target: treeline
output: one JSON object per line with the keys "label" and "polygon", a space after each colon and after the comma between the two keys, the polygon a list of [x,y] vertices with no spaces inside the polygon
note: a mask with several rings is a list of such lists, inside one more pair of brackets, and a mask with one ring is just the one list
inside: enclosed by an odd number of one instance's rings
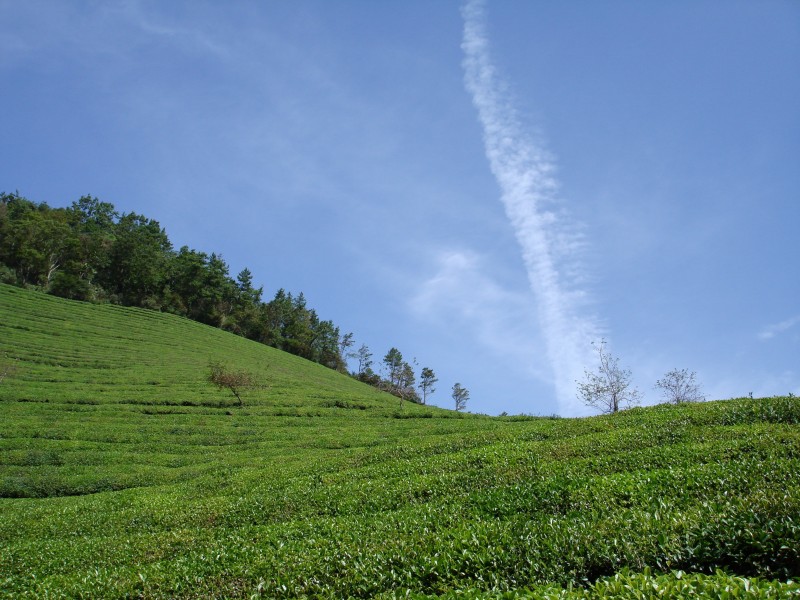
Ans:
{"label": "treeline", "polygon": [[[357,360],[357,369],[351,374],[363,382],[388,392],[404,400],[425,404],[427,397],[435,391],[434,385],[438,380],[432,370],[426,367],[422,369],[418,388],[422,395],[417,392],[416,377],[413,366],[404,359],[402,353],[396,348],[392,347],[387,353],[382,361],[385,377],[381,377],[373,369],[372,353],[367,345],[363,344],[357,352],[350,353],[346,356]],[[349,337],[344,342],[347,347],[351,341]]]}
{"label": "treeline", "polygon": [[280,289],[270,301],[262,301],[263,289],[253,287],[253,274],[245,267],[234,279],[221,255],[201,252],[185,246],[176,251],[164,230],[157,221],[135,213],[119,214],[113,205],[86,195],[67,208],[51,208],[45,203],[38,204],[15,194],[2,193],[0,197],[0,282],[34,288],[65,298],[146,308],[180,315],[286,351],[343,372],[348,369],[340,344],[343,337],[332,321],[320,319],[315,310],[309,307],[303,294],[295,295]]}
{"label": "treeline", "polygon": [[372,371],[372,354],[366,344],[353,353],[353,333],[343,334],[332,321],[320,319],[315,310],[309,307],[302,291],[297,296],[280,288],[271,300],[263,301],[263,288],[254,288],[252,272],[246,268],[233,277],[221,255],[200,252],[185,246],[176,251],[164,230],[157,221],[135,213],[118,213],[113,205],[86,195],[67,208],[52,208],[45,203],[35,203],[17,194],[1,193],[0,198],[0,282],[37,289],[64,298],[139,307],[176,314],[294,354],[344,373],[348,372],[348,359],[356,359],[358,366],[350,375],[408,401],[424,403],[435,390],[436,377],[431,369],[423,367],[418,384],[413,368],[396,348],[392,348],[383,360],[384,377]]}

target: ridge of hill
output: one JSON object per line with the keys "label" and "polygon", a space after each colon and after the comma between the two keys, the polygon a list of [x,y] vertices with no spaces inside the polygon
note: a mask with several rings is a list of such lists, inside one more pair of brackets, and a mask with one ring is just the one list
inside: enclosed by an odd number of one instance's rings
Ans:
{"label": "ridge of hill", "polygon": [[[767,598],[799,595],[800,541],[800,400],[788,397],[641,408],[610,416],[579,419],[492,418],[406,403],[322,366],[186,319],[138,309],[80,303],[0,284],[0,351],[18,367],[0,386],[0,594],[6,597],[323,597],[327,598],[534,597],[561,598],[721,596],[725,593]],[[209,360],[255,372],[268,386],[248,392],[243,403],[206,382]]]}
{"label": "ridge of hill", "polygon": [[[7,381],[2,391],[7,398],[35,401],[56,400],[75,404],[122,403],[141,405],[232,407],[238,403],[208,383],[209,363],[220,362],[255,373],[266,385],[263,389],[250,392],[248,402],[267,411],[318,411],[331,407],[326,399],[349,399],[365,406],[365,410],[380,412],[398,407],[399,399],[316,363],[183,317],[139,308],[72,301],[0,283],[0,306],[3,316],[0,326],[0,351],[19,361],[24,368],[17,379]],[[413,407],[406,403],[399,405],[408,410],[437,411],[435,407]]]}

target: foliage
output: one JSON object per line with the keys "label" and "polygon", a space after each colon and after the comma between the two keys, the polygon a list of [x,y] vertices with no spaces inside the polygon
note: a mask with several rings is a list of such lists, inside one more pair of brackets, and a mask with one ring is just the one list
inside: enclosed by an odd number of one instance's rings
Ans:
{"label": "foliage", "polygon": [[460,411],[465,410],[467,402],[470,396],[469,391],[465,388],[459,383],[455,383],[452,388],[452,397],[455,403],[455,410]]}
{"label": "foliage", "polygon": [[44,203],[36,204],[16,194],[0,194],[0,281],[41,290],[68,299],[113,303],[174,313],[275,347],[341,371],[346,371],[347,350],[352,342],[352,334],[342,335],[332,321],[323,320],[308,306],[302,293],[296,296],[281,289],[270,302],[262,302],[263,289],[253,287],[253,274],[246,267],[233,279],[222,256],[215,253],[209,255],[184,246],[175,252],[166,232],[157,221],[135,213],[118,214],[112,205],[86,195],[65,209],[54,209]]}
{"label": "foliage", "polygon": [[[800,399],[791,396],[654,406],[584,419],[492,418],[408,403],[400,412],[394,398],[328,368],[175,315],[118,306],[80,303],[0,284],[0,351],[19,360],[22,376],[5,379],[0,396],[0,597],[169,598],[498,598],[797,597],[800,566]],[[236,410],[206,381],[208,358],[249,371],[272,386],[248,391],[246,406]]]}
{"label": "foliage", "polygon": [[210,362],[209,369],[208,381],[216,386],[220,389],[227,389],[235,396],[241,406],[244,405],[242,394],[245,390],[254,388],[260,385],[257,378],[254,374],[244,370],[235,370],[228,367],[219,362]]}
{"label": "foliage", "polygon": [[683,402],[693,402],[706,400],[701,393],[699,384],[696,381],[696,372],[690,372],[686,369],[674,369],[666,373],[663,378],[658,380],[655,387],[661,390],[666,401],[677,404]]}
{"label": "foliage", "polygon": [[378,386],[388,392],[404,400],[419,401],[419,399],[414,388],[415,378],[413,369],[409,363],[404,360],[401,352],[396,348],[392,347],[387,353],[383,360],[387,375],[385,380],[378,380]]}
{"label": "foliage", "polygon": [[372,354],[369,348],[366,344],[362,344],[356,354],[356,358],[358,362],[358,366],[356,374],[358,377],[372,372]]}
{"label": "foliage", "polygon": [[356,358],[357,354],[349,350],[354,345],[353,332],[349,332],[344,334],[339,341],[339,350],[340,356],[344,358],[345,360],[349,358]]}
{"label": "foliage", "polygon": [[585,380],[577,383],[578,397],[587,405],[598,409],[603,413],[616,413],[622,408],[626,408],[638,403],[640,396],[639,390],[631,387],[631,370],[621,368],[618,363],[618,359],[608,352],[605,339],[593,345],[597,353],[599,365],[596,372],[585,371]]}
{"label": "foliage", "polygon": [[438,381],[434,371],[427,367],[423,367],[420,377],[420,382],[418,385],[422,393],[422,404],[427,404],[428,396],[435,392],[435,385]]}
{"label": "foliage", "polygon": [[167,284],[172,247],[164,229],[156,221],[135,213],[123,214],[112,230],[114,240],[110,248],[107,262],[98,275],[98,283],[110,294],[119,299],[122,304],[149,308],[160,309],[166,304],[163,294],[164,288]]}
{"label": "foliage", "polygon": [[717,570],[714,574],[688,573],[679,570],[660,574],[646,567],[641,573],[635,573],[626,568],[611,577],[602,577],[591,585],[584,587],[570,585],[565,588],[546,584],[531,586],[527,589],[512,592],[487,594],[484,590],[461,590],[440,595],[430,595],[401,592],[395,592],[382,598],[408,598],[412,600],[436,599],[441,600],[513,599],[560,600],[598,600],[620,598],[642,599],[647,598],[723,598],[732,600],[743,598],[755,600],[800,597],[800,584],[793,582],[770,581],[759,578],[740,577]]}
{"label": "foliage", "polygon": [[386,369],[388,382],[391,386],[396,387],[400,385],[404,363],[403,356],[401,352],[396,348],[392,347],[382,359]]}

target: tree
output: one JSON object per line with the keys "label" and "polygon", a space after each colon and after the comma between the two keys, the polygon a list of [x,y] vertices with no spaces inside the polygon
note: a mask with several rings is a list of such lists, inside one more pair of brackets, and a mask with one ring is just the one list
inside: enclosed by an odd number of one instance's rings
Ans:
{"label": "tree", "polygon": [[427,400],[427,397],[435,392],[435,383],[439,382],[433,370],[427,367],[424,367],[421,372],[420,379],[418,386],[422,393],[422,405],[426,404]]}
{"label": "tree", "polygon": [[244,390],[253,388],[260,387],[256,376],[248,371],[242,370],[233,370],[218,362],[212,362],[209,366],[210,370],[208,381],[216,386],[220,389],[228,389],[235,396],[238,401],[240,406],[244,405],[241,395]]}
{"label": "tree", "polygon": [[81,226],[81,230],[93,233],[98,232],[102,232],[108,235],[113,231],[113,225],[119,216],[112,203],[102,202],[97,198],[87,195],[73,202],[69,210],[73,213],[75,219]]}
{"label": "tree", "polygon": [[356,354],[356,357],[358,361],[358,369],[357,374],[360,375],[370,372],[373,363],[372,358],[373,355],[366,344],[362,344]]}
{"label": "tree", "polygon": [[45,203],[33,210],[28,210],[13,224],[11,244],[13,244],[18,278],[24,284],[33,284],[48,287],[54,276],[66,263],[76,240],[67,222],[66,211],[50,209]]}
{"label": "tree", "polygon": [[696,372],[690,372],[686,369],[674,369],[669,372],[661,379],[657,381],[655,387],[661,390],[666,401],[677,404],[685,402],[693,402],[706,400],[700,392],[700,386],[696,382]]}
{"label": "tree", "polygon": [[[313,361],[312,345],[315,335],[315,328],[319,323],[319,319],[314,309],[309,309],[304,295],[301,291],[295,298],[289,293],[290,308],[288,316],[283,328],[283,349],[291,353]],[[336,342],[338,343],[338,334]]]}
{"label": "tree", "polygon": [[157,221],[132,213],[122,215],[114,230],[115,239],[109,251],[109,260],[102,273],[101,282],[106,290],[117,295],[122,304],[151,308],[160,308],[163,300],[163,292],[168,276],[168,264],[172,254],[172,246],[166,234]]}
{"label": "tree", "polygon": [[372,357],[373,355],[369,348],[366,344],[362,344],[356,354],[356,358],[358,362],[358,370],[355,375],[358,380],[374,387],[382,388],[382,381],[379,375],[374,372],[372,368],[373,362]]}
{"label": "tree", "polygon": [[[226,330],[314,361],[342,372],[347,370],[353,338],[351,333],[343,335],[331,320],[323,320],[308,306],[302,293],[295,297],[281,289],[272,301],[262,302],[263,288],[254,286],[252,272],[245,268],[234,279],[220,254],[195,251],[186,246],[175,252],[166,232],[156,221],[135,213],[119,215],[113,205],[85,195],[68,208],[51,208],[45,203],[34,203],[20,196],[2,192],[0,196],[0,283],[37,287],[49,293],[73,299],[102,301],[165,311]],[[381,379],[364,365],[365,378],[377,385]]]}
{"label": "tree", "polygon": [[402,353],[396,348],[392,347],[385,356],[383,360],[385,367],[386,365],[388,381],[391,387],[395,388],[399,385],[404,365]]}
{"label": "tree", "polygon": [[403,362],[396,388],[396,394],[400,396],[401,399],[418,402],[418,398],[414,389],[415,377],[413,367],[407,362]]}
{"label": "tree", "polygon": [[606,348],[606,340],[601,340],[598,344],[593,343],[598,356],[599,363],[597,372],[593,373],[585,371],[585,382],[576,382],[578,387],[578,397],[587,405],[599,409],[603,413],[610,414],[618,412],[622,408],[626,408],[637,403],[641,396],[638,390],[631,387],[631,370],[619,368],[618,359],[609,353]]}
{"label": "tree", "polygon": [[109,252],[115,239],[114,232],[119,215],[112,204],[104,202],[87,195],[74,202],[68,210],[71,225],[77,234],[77,249],[74,268],[75,274],[81,279],[93,284],[96,275],[106,266],[109,259]]}
{"label": "tree", "polygon": [[329,320],[321,321],[316,317],[316,313],[312,311],[315,318],[312,324],[312,329],[313,337],[311,343],[312,354],[309,358],[329,368],[342,372],[346,372],[346,363],[340,351],[340,330]]}
{"label": "tree", "polygon": [[249,269],[245,268],[237,275],[237,285],[241,302],[247,305],[258,305],[261,301],[263,291],[263,287],[255,288],[253,286],[253,276]]}
{"label": "tree", "polygon": [[213,326],[228,329],[233,328],[229,322],[235,309],[239,290],[236,284],[229,275],[229,267],[220,254],[212,253],[208,259],[205,276],[205,293],[204,304],[205,312],[204,316],[208,323]]}
{"label": "tree", "polygon": [[387,379],[379,384],[386,391],[405,400],[411,400],[417,402],[419,400],[414,389],[415,377],[413,368],[409,363],[403,360],[402,353],[397,349],[392,347],[384,357],[383,362],[386,368],[387,375]]}
{"label": "tree", "polygon": [[64,271],[60,271],[55,273],[50,282],[48,290],[50,294],[61,297],[76,300],[87,300],[91,298],[92,292],[91,285],[88,280],[82,278],[72,273]]}
{"label": "tree", "polygon": [[455,411],[461,411],[465,409],[467,402],[470,398],[469,391],[465,388],[459,383],[454,383],[452,390],[452,397],[455,402]]}
{"label": "tree", "polygon": [[261,332],[260,309],[262,302],[263,287],[253,288],[253,275],[246,267],[237,275],[235,288],[235,301],[234,310],[229,320],[228,329],[244,337],[257,340]]}
{"label": "tree", "polygon": [[339,343],[339,348],[341,356],[345,361],[347,358],[356,356],[348,350],[353,346],[354,342],[353,337],[354,333],[350,332],[345,334],[340,338]]}
{"label": "tree", "polygon": [[265,304],[262,309],[262,330],[258,341],[267,345],[284,350],[287,349],[285,343],[286,339],[285,332],[286,327],[292,312],[292,295],[281,288],[275,294],[272,300]]}
{"label": "tree", "polygon": [[208,256],[204,253],[192,250],[187,246],[183,246],[171,261],[169,283],[170,289],[174,294],[172,311],[197,321],[206,322],[204,318]]}

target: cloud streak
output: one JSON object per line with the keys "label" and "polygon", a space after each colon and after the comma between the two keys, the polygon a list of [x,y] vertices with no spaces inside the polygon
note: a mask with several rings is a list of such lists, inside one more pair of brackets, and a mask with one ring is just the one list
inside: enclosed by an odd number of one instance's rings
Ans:
{"label": "cloud streak", "polygon": [[800,324],[800,314],[779,323],[770,325],[766,327],[758,334],[758,338],[763,341],[770,340]]}
{"label": "cloud streak", "polygon": [[591,341],[598,336],[599,329],[592,319],[584,314],[588,300],[587,293],[579,288],[580,278],[579,259],[584,243],[560,207],[557,196],[558,184],[553,160],[544,145],[527,134],[518,117],[510,97],[490,58],[488,39],[485,29],[484,5],[482,0],[468,0],[462,8],[464,27],[462,43],[465,84],[476,108],[483,130],[486,155],[492,172],[501,190],[501,198],[521,249],[531,288],[537,299],[537,316],[545,342],[560,410],[564,414],[573,415],[586,412],[575,397],[575,380],[582,377],[584,368],[591,360],[588,354]]}
{"label": "cloud streak", "polygon": [[530,315],[530,295],[527,291],[513,290],[503,286],[490,272],[490,267],[479,255],[467,250],[448,250],[440,253],[436,259],[436,271],[420,285],[410,302],[410,307],[416,315],[429,319],[447,328],[469,328],[480,343],[519,372],[541,376],[542,367],[538,364],[532,364],[530,358],[537,350],[536,320]]}

